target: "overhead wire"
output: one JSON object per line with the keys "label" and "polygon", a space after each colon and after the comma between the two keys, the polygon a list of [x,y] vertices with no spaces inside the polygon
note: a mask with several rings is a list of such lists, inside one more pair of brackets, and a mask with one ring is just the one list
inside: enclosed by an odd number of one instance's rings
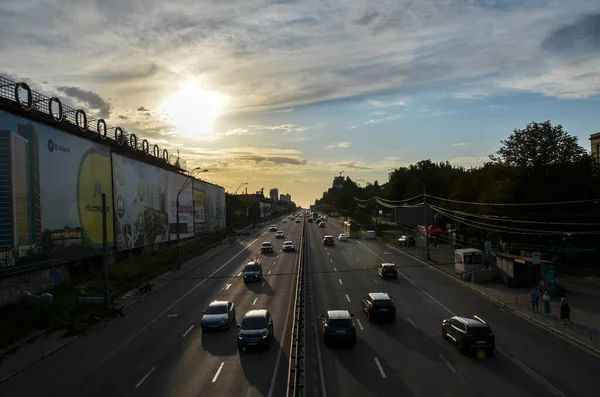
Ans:
{"label": "overhead wire", "polygon": [[600,199],[595,199],[577,200],[557,202],[550,202],[528,203],[491,203],[473,202],[457,200],[449,199],[426,194],[427,197],[430,198],[448,202],[463,204],[485,206],[540,206],[557,205],[572,204],[591,203],[591,202],[600,204]]}

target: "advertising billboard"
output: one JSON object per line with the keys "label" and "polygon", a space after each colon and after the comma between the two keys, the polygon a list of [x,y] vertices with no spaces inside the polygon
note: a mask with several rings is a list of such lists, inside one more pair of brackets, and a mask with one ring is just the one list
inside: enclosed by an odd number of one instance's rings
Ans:
{"label": "advertising billboard", "polygon": [[194,226],[196,234],[209,233],[225,229],[226,225],[225,194],[224,188],[200,180],[194,179],[193,184],[194,216]]}
{"label": "advertising billboard", "polygon": [[261,218],[266,217],[268,217],[272,215],[272,204],[261,201],[260,202],[260,216]]}
{"label": "advertising billboard", "polygon": [[[194,236],[194,211],[193,204],[192,183],[193,179],[185,175],[175,173],[169,171],[165,171],[167,176],[168,188],[168,194],[167,196],[169,208],[169,235],[170,240],[177,240],[177,230],[179,227],[179,238],[186,238]],[[179,201],[179,224],[177,224],[177,201]]]}
{"label": "advertising billboard", "polygon": [[101,194],[105,192],[107,199],[107,233],[109,246],[113,244],[113,213],[110,151],[106,147],[0,110],[0,270],[16,266],[59,259],[80,258],[100,253],[102,246],[102,225]]}

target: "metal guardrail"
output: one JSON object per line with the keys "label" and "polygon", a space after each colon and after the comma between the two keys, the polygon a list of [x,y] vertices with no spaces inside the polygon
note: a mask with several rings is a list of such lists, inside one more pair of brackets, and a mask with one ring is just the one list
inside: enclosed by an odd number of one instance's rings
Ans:
{"label": "metal guardrail", "polygon": [[50,97],[32,90],[27,83],[13,81],[0,75],[0,97],[17,103],[24,112],[36,111],[51,117],[57,125],[61,123],[66,122],[76,127],[81,131],[87,131],[98,134],[103,140],[108,139],[114,141],[120,146],[127,146],[132,149],[160,159],[181,169],[185,169],[186,161],[174,154],[170,154],[167,149],[161,149],[156,145],[151,145],[147,139],[139,139],[135,133],[128,133],[120,127],[115,127],[107,124],[104,119],[98,119],[87,115],[84,110],[72,108],[62,103],[58,97]]}
{"label": "metal guardrail", "polygon": [[294,311],[292,326],[292,336],[290,346],[289,358],[288,387],[286,397],[300,397],[304,396],[305,382],[305,362],[304,358],[305,334],[305,269],[304,264],[306,247],[305,243],[306,239],[306,221],[304,221],[302,227],[302,236],[300,245],[295,294]]}

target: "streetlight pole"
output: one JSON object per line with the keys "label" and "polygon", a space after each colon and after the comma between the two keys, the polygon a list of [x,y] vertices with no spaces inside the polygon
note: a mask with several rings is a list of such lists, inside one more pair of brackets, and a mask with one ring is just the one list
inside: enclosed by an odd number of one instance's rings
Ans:
{"label": "streetlight pole", "polygon": [[206,169],[202,169],[201,167],[197,167],[190,171],[181,187],[178,192],[176,198],[176,226],[177,230],[176,255],[177,270],[181,270],[180,257],[180,210],[179,199],[180,195],[190,184],[194,175],[192,174],[196,171],[205,172],[209,171]]}
{"label": "streetlight pole", "polygon": [[430,260],[429,236],[428,230],[427,213],[427,200],[426,187],[424,183],[419,179],[415,176],[411,174],[408,175],[410,175],[418,182],[422,185],[423,191],[423,207],[424,223],[425,231],[426,259]]}

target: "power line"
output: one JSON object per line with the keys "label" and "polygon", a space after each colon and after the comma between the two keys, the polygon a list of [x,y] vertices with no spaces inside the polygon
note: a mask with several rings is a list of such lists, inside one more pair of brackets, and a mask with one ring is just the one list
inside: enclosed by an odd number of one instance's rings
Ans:
{"label": "power line", "polygon": [[448,202],[456,203],[473,205],[492,206],[539,206],[554,205],[573,204],[590,203],[588,202],[600,203],[600,199],[593,199],[579,200],[556,202],[550,202],[528,203],[488,203],[474,202],[455,200],[443,198],[426,194],[426,196],[430,198]]}

